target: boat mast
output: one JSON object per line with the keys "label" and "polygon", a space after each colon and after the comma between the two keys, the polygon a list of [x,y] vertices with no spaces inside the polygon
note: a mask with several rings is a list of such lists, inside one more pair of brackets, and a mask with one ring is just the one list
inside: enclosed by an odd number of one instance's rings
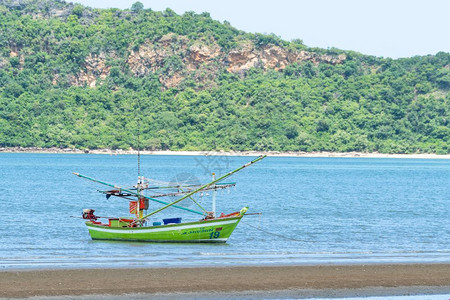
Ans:
{"label": "boat mast", "polygon": [[141,109],[139,100],[137,101],[138,105],[137,124],[137,160],[138,167],[137,172],[138,172],[137,193],[137,204],[136,209],[137,209],[136,213],[136,217],[141,218],[142,218],[143,214],[143,210],[139,209],[141,208],[141,191],[143,187],[143,178],[141,178],[140,161],[140,117]]}
{"label": "boat mast", "polygon": [[[216,215],[216,189],[214,189],[212,195],[212,212],[214,218]],[[212,173],[212,180],[214,181],[216,178],[215,173]]]}

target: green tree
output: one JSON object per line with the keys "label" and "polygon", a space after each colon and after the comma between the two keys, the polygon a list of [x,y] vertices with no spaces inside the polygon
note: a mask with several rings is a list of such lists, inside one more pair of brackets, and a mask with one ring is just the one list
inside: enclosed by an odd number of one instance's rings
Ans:
{"label": "green tree", "polygon": [[131,12],[132,11],[137,14],[141,12],[144,8],[144,5],[140,2],[139,1],[132,4],[131,8]]}

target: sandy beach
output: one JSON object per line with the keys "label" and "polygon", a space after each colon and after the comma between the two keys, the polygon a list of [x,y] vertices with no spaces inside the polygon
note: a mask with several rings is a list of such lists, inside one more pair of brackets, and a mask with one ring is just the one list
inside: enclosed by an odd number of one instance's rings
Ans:
{"label": "sandy beach", "polygon": [[[146,155],[169,155],[192,156],[257,156],[264,155],[278,157],[353,157],[376,158],[398,158],[441,159],[450,159],[450,154],[446,154],[442,155],[430,153],[402,154],[373,153],[355,152],[289,152],[267,151],[182,151],[160,150],[151,151],[147,150],[141,150],[139,154]],[[100,149],[86,150],[66,148],[47,148],[31,147],[27,148],[21,147],[0,147],[0,152],[7,153],[56,153],[79,154],[92,154],[115,155],[133,155],[137,154],[137,150],[122,150]]]}
{"label": "sandy beach", "polygon": [[450,293],[450,264],[376,264],[372,265],[329,265],[307,266],[260,266],[216,267],[123,269],[86,269],[0,271],[0,297],[9,298],[41,296],[112,295],[134,294],[139,293],[150,294],[191,293],[217,293],[253,291],[255,293],[279,291],[288,291],[293,295],[311,295],[311,291],[321,290],[323,295],[336,295],[337,291],[347,290],[346,295],[353,295],[352,291],[358,291],[358,295],[381,289],[401,288],[407,293],[430,293],[435,292]]}

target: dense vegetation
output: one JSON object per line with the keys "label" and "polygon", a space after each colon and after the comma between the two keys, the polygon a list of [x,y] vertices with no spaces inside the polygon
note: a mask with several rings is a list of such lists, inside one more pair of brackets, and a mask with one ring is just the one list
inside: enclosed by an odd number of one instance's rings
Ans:
{"label": "dense vegetation", "polygon": [[[207,13],[178,15],[169,9],[162,13],[146,9],[138,2],[128,10],[88,8],[59,1],[0,1],[0,147],[23,146],[127,149],[136,146],[137,119],[141,126],[141,146],[148,149],[205,150],[353,151],[396,153],[414,153],[419,152],[450,153],[450,54],[441,52],[435,55],[398,59],[380,58],[334,49],[311,49],[302,44],[301,40],[287,42],[273,35],[249,34],[211,19]],[[188,73],[178,86],[167,88],[161,84],[160,77],[180,68],[180,57],[169,57],[160,69],[138,77],[131,72],[126,63],[129,53],[147,41],[156,41],[168,33],[186,36],[191,41],[215,42],[225,52],[235,49],[243,41],[250,41],[257,47],[271,45],[329,55],[346,54],[346,59],[341,64],[298,62],[278,71],[256,67],[239,74],[228,72],[225,66],[217,63],[214,77],[204,79],[195,72]],[[89,53],[112,53],[107,59],[108,75],[94,87],[74,83],[73,76],[79,73]]]}

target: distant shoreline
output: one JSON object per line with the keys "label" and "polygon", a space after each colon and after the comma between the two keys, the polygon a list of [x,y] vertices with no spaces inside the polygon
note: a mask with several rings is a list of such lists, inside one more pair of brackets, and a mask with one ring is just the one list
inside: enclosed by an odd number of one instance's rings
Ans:
{"label": "distant shoreline", "polygon": [[127,294],[133,294],[140,299],[147,299],[153,296],[176,295],[185,295],[190,298],[203,295],[209,298],[215,295],[230,295],[229,299],[239,298],[246,295],[277,295],[292,298],[315,295],[328,296],[339,295],[343,297],[379,295],[444,294],[450,293],[450,281],[449,264],[375,264],[373,265],[326,265],[304,266],[258,266],[175,268],[136,268],[114,269],[77,269],[55,270],[0,271],[0,298],[60,296],[99,295],[122,295],[125,299]]}
{"label": "distant shoreline", "polygon": [[[193,151],[149,150],[141,150],[139,154],[146,155],[165,155],[188,156],[256,156],[265,155],[275,157],[350,157],[373,158],[385,158],[440,159],[450,159],[450,154],[446,154],[442,155],[430,153],[416,154],[393,154],[373,152],[375,153],[355,152],[299,152],[261,151]],[[122,150],[100,149],[86,150],[66,148],[58,148],[54,147],[50,148],[28,147],[0,147],[0,153],[43,153],[58,154],[62,153],[71,154],[95,154],[118,155],[136,155],[138,150]]]}

